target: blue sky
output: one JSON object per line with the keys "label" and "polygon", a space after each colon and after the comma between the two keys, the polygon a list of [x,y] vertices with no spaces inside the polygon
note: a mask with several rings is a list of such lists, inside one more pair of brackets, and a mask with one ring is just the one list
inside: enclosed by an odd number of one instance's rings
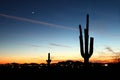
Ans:
{"label": "blue sky", "polygon": [[[120,32],[119,33],[120,27],[120,1],[118,0],[65,0],[14,0],[0,0],[0,55],[1,61],[5,59],[7,59],[12,62],[18,60],[18,63],[21,59],[25,62],[38,62],[41,60],[46,60],[47,56],[47,53],[50,52],[52,57],[52,59],[58,60],[59,59],[75,59],[80,60],[82,59],[79,50],[79,36],[78,25],[81,24],[83,29],[85,27],[86,23],[86,14],[88,13],[90,16],[90,36],[95,37],[93,58],[97,58],[100,56],[114,56],[114,54],[109,50],[111,50],[119,54],[120,50],[120,46],[119,44],[120,36],[119,38]],[[26,60],[23,59],[26,58]],[[2,16],[5,15],[7,16]],[[28,20],[23,20],[26,19]]]}

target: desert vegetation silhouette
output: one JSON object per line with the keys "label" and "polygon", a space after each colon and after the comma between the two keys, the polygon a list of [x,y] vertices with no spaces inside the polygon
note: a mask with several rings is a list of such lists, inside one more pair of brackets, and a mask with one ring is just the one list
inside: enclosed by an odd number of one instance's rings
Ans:
{"label": "desert vegetation silhouette", "polygon": [[50,58],[50,53],[48,53],[48,59],[46,60],[48,68],[50,68],[51,59]]}
{"label": "desert vegetation silhouette", "polygon": [[[89,14],[87,14],[86,19],[86,28],[84,30],[84,40],[83,42],[82,28],[80,24],[79,26],[79,30],[80,34],[79,38],[80,42],[80,51],[81,55],[84,59],[84,62],[86,66],[89,62],[89,59],[93,53],[93,48],[94,38],[92,37],[90,37],[90,47],[89,44]],[[83,46],[83,44],[84,44],[84,45]],[[88,48],[89,48],[89,49],[88,50]]]}

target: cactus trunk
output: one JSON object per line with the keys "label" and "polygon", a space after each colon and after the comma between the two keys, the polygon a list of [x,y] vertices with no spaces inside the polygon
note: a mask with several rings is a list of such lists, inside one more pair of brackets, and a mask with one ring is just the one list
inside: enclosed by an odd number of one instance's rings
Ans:
{"label": "cactus trunk", "polygon": [[47,62],[48,67],[50,67],[50,63],[51,61],[50,57],[50,53],[48,53],[48,59],[46,60]]}
{"label": "cactus trunk", "polygon": [[84,63],[87,64],[89,63],[89,58],[85,57],[87,58],[84,58]]}
{"label": "cactus trunk", "polygon": [[[87,64],[89,63],[89,59],[93,53],[93,43],[94,43],[94,38],[93,37],[90,37],[90,46],[89,46],[89,15],[87,14],[87,18],[86,19],[87,22],[86,22],[86,28],[84,29],[84,43],[83,42],[82,28],[81,28],[81,25],[79,25],[80,36],[79,36],[79,39],[80,39],[80,52],[81,52],[81,56],[84,58],[84,63]],[[84,44],[84,45],[83,45]],[[89,46],[89,47],[88,46]],[[85,48],[85,49],[84,49]]]}

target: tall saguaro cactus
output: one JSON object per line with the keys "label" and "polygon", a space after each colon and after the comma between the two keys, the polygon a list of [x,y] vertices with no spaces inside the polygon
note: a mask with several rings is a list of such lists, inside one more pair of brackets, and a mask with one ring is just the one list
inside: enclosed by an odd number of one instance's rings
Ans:
{"label": "tall saguaro cactus", "polygon": [[50,63],[51,61],[50,57],[50,53],[48,53],[48,59],[46,60],[47,62],[48,67],[50,67]]}
{"label": "tall saguaro cactus", "polygon": [[[90,47],[89,44],[89,16],[87,13],[86,22],[86,28],[84,30],[84,42],[83,39],[82,30],[81,25],[79,25],[80,37],[79,35],[80,43],[80,49],[81,55],[84,59],[84,63],[87,64],[89,63],[89,59],[93,53],[93,46],[94,38],[92,37],[90,37]],[[83,44],[84,44],[84,45],[83,46]],[[84,50],[84,48],[85,48],[85,49]],[[88,51],[88,49],[89,49],[89,50]]]}

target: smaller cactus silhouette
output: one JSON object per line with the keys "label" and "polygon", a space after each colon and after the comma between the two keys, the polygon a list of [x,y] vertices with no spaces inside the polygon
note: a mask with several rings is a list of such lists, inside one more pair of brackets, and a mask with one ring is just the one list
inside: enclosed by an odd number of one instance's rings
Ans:
{"label": "smaller cactus silhouette", "polygon": [[48,59],[46,60],[47,62],[48,67],[50,67],[51,60],[50,57],[50,53],[48,53]]}
{"label": "smaller cactus silhouette", "polygon": [[[82,30],[81,25],[79,25],[80,37],[79,35],[80,43],[80,49],[81,55],[84,59],[84,63],[87,64],[89,63],[89,59],[93,53],[93,46],[94,38],[92,37],[90,37],[90,45],[88,48],[89,42],[89,16],[87,13],[86,23],[87,21],[86,26],[86,28],[84,30],[84,41],[83,40]],[[83,46],[83,41],[84,43],[84,44]],[[89,52],[88,50],[89,47]],[[84,50],[84,48],[85,48],[85,49]]]}

